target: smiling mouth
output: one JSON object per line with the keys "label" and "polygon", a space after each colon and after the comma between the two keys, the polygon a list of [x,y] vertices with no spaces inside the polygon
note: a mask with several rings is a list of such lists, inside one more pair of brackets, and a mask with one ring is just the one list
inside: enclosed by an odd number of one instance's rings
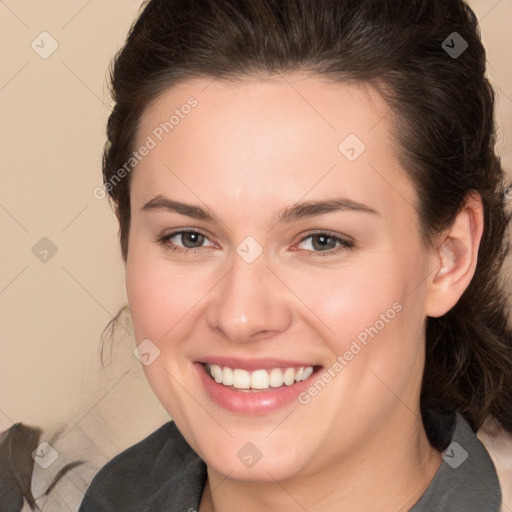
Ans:
{"label": "smiling mouth", "polygon": [[260,369],[253,371],[207,363],[202,363],[206,373],[213,380],[217,383],[229,388],[239,391],[249,392],[271,390],[288,387],[298,382],[306,380],[314,373],[320,370],[322,366],[310,366],[264,369]]}

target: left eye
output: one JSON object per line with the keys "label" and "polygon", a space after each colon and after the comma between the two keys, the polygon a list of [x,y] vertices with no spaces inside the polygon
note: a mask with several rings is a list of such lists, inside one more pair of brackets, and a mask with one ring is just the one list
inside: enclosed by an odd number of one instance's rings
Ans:
{"label": "left eye", "polygon": [[314,252],[332,253],[347,248],[351,248],[355,245],[352,241],[325,233],[314,233],[302,238],[300,243],[304,243],[305,241],[310,240],[310,245],[312,249],[307,248],[305,249]]}

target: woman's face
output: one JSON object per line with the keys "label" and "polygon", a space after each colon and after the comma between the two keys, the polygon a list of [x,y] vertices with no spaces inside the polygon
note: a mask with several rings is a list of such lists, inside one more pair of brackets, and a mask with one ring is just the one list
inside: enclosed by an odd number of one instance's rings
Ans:
{"label": "woman's face", "polygon": [[415,190],[398,163],[390,134],[391,120],[388,107],[374,89],[330,83],[318,77],[290,74],[270,80],[234,83],[196,79],[170,89],[146,110],[140,124],[136,147],[141,158],[133,172],[131,186],[131,221],[127,267],[127,290],[137,345],[141,343],[143,367],[150,385],[191,446],[215,470],[236,479],[269,480],[311,473],[387,445],[402,431],[420,426],[419,395],[423,365],[424,325],[430,257],[420,242]]}

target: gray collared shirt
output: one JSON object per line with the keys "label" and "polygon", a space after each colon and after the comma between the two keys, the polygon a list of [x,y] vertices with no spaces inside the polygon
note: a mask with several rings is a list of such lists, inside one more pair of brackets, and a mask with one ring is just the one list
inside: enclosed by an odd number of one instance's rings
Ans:
{"label": "gray collared shirt", "polygon": [[501,507],[502,495],[495,467],[486,449],[463,417],[457,413],[456,425],[451,443],[443,453],[443,461],[430,485],[416,504],[411,508],[410,512],[425,512],[429,511],[442,512],[499,512]]}
{"label": "gray collared shirt", "polygon": [[[122,452],[101,468],[94,478],[85,495],[78,512],[185,512],[198,510],[207,476],[206,465],[192,449],[171,420],[146,438]],[[455,428],[450,444],[443,454],[443,462],[428,488],[409,512],[499,512],[501,505],[501,490],[494,465],[487,451],[464,418],[458,413]]]}

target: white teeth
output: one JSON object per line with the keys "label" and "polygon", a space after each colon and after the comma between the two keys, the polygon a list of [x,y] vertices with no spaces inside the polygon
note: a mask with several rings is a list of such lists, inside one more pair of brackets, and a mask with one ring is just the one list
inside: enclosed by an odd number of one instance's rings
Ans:
{"label": "white teeth", "polygon": [[225,385],[233,385],[233,371],[232,369],[228,367],[224,367],[223,372],[222,383]]}
{"label": "white teeth", "polygon": [[270,386],[273,387],[279,387],[283,385],[283,373],[279,368],[275,368],[270,371],[269,382]]}
{"label": "white teeth", "polygon": [[215,380],[217,383],[221,383],[223,380],[223,374],[222,370],[219,365],[214,364],[210,366],[210,371],[212,376]]}
{"label": "white teeth", "polygon": [[288,385],[288,386],[294,383],[295,379],[295,370],[292,368],[287,368],[285,371],[283,376],[284,384]]}
{"label": "white teeth", "polygon": [[241,369],[234,369],[227,367],[222,367],[216,364],[208,364],[206,367],[210,374],[216,382],[228,386],[232,386],[237,389],[253,389],[262,390],[270,387],[277,388],[284,385],[289,386],[295,383],[306,379],[310,377],[314,371],[312,366],[297,368],[288,368],[284,369],[278,368],[274,368],[269,371],[262,369],[251,372]]}
{"label": "white teeth", "polygon": [[250,374],[246,370],[240,369],[233,369],[233,386],[238,389],[249,389],[251,386],[251,379]]}
{"label": "white teeth", "polygon": [[311,376],[313,372],[313,367],[308,367],[304,370],[301,381],[302,380],[305,380]]}
{"label": "white teeth", "polygon": [[251,388],[256,389],[267,389],[269,386],[269,373],[265,370],[258,370],[251,373]]}

